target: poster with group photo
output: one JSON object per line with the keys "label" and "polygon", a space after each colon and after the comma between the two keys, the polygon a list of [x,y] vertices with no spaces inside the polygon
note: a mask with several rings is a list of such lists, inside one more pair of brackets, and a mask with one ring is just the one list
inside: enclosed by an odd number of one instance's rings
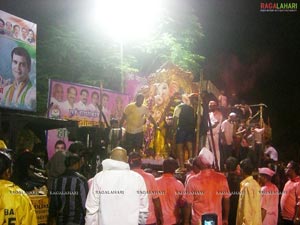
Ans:
{"label": "poster with group photo", "polygon": [[19,110],[36,111],[36,39],[37,25],[33,23],[23,19],[0,10],[0,107]]}
{"label": "poster with group photo", "polygon": [[[129,103],[129,97],[130,96],[106,89],[100,90],[100,88],[91,86],[56,80],[50,80],[49,83],[48,108],[48,117],[55,119],[62,119],[79,121],[79,127],[99,127],[100,123],[104,124],[106,127],[105,120],[106,119],[108,127],[112,118],[119,120],[121,119],[125,106]],[[55,151],[54,147],[57,140],[63,140],[67,146],[71,145],[68,139],[68,132],[66,129],[48,130],[48,139],[47,143],[48,147],[48,157],[51,158]],[[102,113],[101,118],[99,107],[102,102]],[[101,95],[102,99],[99,99]],[[100,117],[102,121],[99,121]]]}

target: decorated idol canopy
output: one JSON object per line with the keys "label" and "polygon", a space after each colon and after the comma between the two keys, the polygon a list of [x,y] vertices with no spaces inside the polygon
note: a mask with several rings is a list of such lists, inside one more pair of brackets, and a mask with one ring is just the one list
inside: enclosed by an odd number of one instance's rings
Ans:
{"label": "decorated idol canopy", "polygon": [[160,127],[160,130],[154,130],[151,124],[146,124],[145,139],[145,151],[150,151],[146,153],[151,155],[151,151],[157,156],[165,157],[171,154],[171,149],[174,149],[174,142],[171,127],[170,125],[172,118],[175,106],[184,101],[189,101],[188,96],[192,93],[199,93],[199,82],[193,82],[195,76],[190,72],[184,70],[178,66],[171,63],[166,63],[154,73],[146,77],[141,77],[134,75],[128,75],[125,86],[125,92],[133,98],[136,93],[141,92],[145,95],[145,103],[152,113],[153,118],[157,121]]}

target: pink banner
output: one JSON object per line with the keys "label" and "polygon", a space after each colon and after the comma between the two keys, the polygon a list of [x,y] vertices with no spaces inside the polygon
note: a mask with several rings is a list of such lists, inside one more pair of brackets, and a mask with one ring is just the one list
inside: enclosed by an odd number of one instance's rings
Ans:
{"label": "pink banner", "polygon": [[[54,80],[50,80],[49,84],[48,111],[48,118],[74,120],[79,121],[79,127],[98,127],[99,125],[100,112],[99,108],[100,102],[100,95],[102,96],[102,109],[103,113],[101,117],[101,123],[105,124],[104,117],[105,117],[109,125],[111,119],[114,118],[120,120],[122,116],[124,108],[129,102],[129,96],[127,95],[112,91],[107,89],[103,89],[100,94],[100,88],[96,87],[61,81]],[[65,129],[54,130],[48,131],[48,158],[51,158],[55,151],[54,146],[57,140],[63,140],[68,147],[71,143],[68,139],[68,131]]]}

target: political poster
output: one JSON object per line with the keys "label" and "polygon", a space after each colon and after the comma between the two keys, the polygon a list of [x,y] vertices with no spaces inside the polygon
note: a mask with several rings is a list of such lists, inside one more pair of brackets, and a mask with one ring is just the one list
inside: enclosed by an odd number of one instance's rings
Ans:
{"label": "political poster", "polygon": [[0,107],[19,110],[36,111],[36,39],[37,25],[31,22],[0,10]]}
{"label": "political poster", "polygon": [[[100,90],[100,88],[86,85],[56,80],[50,80],[49,83],[48,112],[48,118],[61,119],[74,120],[79,122],[79,127],[91,127],[110,126],[110,120],[113,118],[120,121],[125,107],[129,102],[129,97],[130,96],[106,89]],[[57,140],[63,140],[68,147],[71,143],[68,139],[68,130],[61,128],[63,129],[52,130],[48,131],[48,158],[51,158],[55,151],[54,147]],[[102,112],[100,117],[100,101],[102,106]]]}

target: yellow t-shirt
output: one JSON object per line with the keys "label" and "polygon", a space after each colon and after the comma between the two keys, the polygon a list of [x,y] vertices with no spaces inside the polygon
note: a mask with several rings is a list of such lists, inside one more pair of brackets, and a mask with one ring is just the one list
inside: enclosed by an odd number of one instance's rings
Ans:
{"label": "yellow t-shirt", "polygon": [[0,224],[11,225],[37,225],[37,220],[35,210],[27,194],[23,190],[13,183],[9,181],[5,180],[0,180]]}
{"label": "yellow t-shirt", "polygon": [[125,109],[124,112],[126,116],[126,132],[133,134],[139,133],[143,131],[143,126],[145,122],[145,121],[149,116],[150,115],[149,111],[147,107],[143,105],[139,107],[133,102],[133,103],[128,104]]}
{"label": "yellow t-shirt", "polygon": [[252,176],[249,176],[242,181],[240,185],[240,193],[237,212],[237,216],[236,225],[262,225],[261,210],[261,198],[260,187],[258,183],[254,180]]}

